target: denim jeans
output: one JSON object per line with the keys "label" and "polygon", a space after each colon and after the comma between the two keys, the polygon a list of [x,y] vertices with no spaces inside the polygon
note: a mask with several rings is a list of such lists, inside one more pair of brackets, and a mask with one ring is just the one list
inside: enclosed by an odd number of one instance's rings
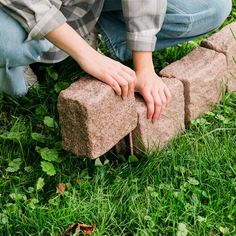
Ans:
{"label": "denim jeans", "polygon": [[[167,11],[161,31],[157,35],[156,51],[175,44],[188,41],[203,35],[219,27],[230,13],[232,5],[232,0],[168,0]],[[24,66],[36,62],[40,62],[40,57],[44,52],[49,50],[52,44],[46,40],[35,40],[28,42],[24,42],[26,37],[26,33],[19,23],[0,9],[0,91],[13,96],[21,96],[27,93],[28,87],[27,83],[24,78]],[[120,0],[105,0],[104,8],[96,26],[103,36],[112,56],[116,59],[123,61],[131,58],[131,51],[126,48],[126,30],[121,8],[121,4]]]}
{"label": "denim jeans", "polygon": [[0,9],[0,91],[10,95],[17,96],[21,96],[27,93],[28,89],[28,85],[24,78],[24,66],[36,62],[40,62],[40,55],[44,52],[49,50],[52,44],[46,40],[35,40],[28,42],[24,42],[27,36],[25,31],[17,21]]}
{"label": "denim jeans", "polygon": [[[192,40],[212,31],[220,26],[230,13],[232,6],[232,0],[168,0],[166,16],[165,16],[163,25],[160,32],[157,35],[156,51],[179,43],[180,43]],[[126,48],[126,32],[124,20],[122,13],[120,0],[106,0],[104,6],[103,11],[97,25],[97,27],[101,33],[109,49],[113,58],[123,61],[130,59],[132,55],[131,51]]]}

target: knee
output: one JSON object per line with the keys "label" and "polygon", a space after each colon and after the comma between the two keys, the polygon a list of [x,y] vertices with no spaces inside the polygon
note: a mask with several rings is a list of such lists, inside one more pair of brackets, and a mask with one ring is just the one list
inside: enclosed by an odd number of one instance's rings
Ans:
{"label": "knee", "polygon": [[222,25],[222,24],[226,19],[229,15],[232,9],[232,0],[211,0],[209,4],[213,12],[212,16],[213,20],[213,27],[216,28],[217,28]]}
{"label": "knee", "polygon": [[0,9],[0,20],[1,24],[0,29],[0,65],[7,64],[7,62],[13,58],[16,58],[18,54],[20,54],[22,50],[22,45],[24,40],[26,36],[26,33],[17,21],[16,21]]}
{"label": "knee", "polygon": [[216,4],[217,9],[216,9],[219,19],[220,17],[223,21],[224,20],[229,16],[232,9],[232,0],[214,0],[217,1],[217,6]]}

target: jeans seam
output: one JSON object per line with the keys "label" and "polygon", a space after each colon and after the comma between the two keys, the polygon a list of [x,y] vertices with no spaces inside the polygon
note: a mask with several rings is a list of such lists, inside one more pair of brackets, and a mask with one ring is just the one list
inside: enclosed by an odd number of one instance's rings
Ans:
{"label": "jeans seam", "polygon": [[[184,36],[192,30],[193,22],[194,22],[193,15],[191,14],[187,14],[185,11],[181,10],[174,5],[170,3],[167,4],[169,4],[168,7],[174,10],[178,13],[180,14],[184,14],[188,15],[190,19],[190,23],[188,27],[185,32],[184,31],[181,35],[177,36],[180,37],[180,38]],[[206,2],[203,3],[206,5],[206,8],[209,8],[209,4]]]}
{"label": "jeans seam", "polygon": [[[190,20],[191,24],[188,26],[187,30],[177,37],[183,37],[186,33],[190,32],[191,28],[192,30],[193,20],[193,16],[192,16],[188,14],[190,16]],[[186,14],[187,16],[187,13],[181,10],[174,5],[170,3],[167,4],[169,4],[168,7],[169,8],[170,8],[174,10],[178,13],[181,14]]]}
{"label": "jeans seam", "polygon": [[185,14],[187,13],[183,11],[178,8],[172,4],[170,3],[168,3],[168,8],[170,8],[176,11],[178,13]]}

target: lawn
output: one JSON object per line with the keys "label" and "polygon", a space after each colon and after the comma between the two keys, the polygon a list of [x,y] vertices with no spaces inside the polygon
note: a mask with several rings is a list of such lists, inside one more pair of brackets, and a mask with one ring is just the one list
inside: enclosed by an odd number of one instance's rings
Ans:
{"label": "lawn", "polygon": [[[36,65],[35,68],[40,76],[40,86],[30,89],[28,95],[17,99],[0,94],[0,235],[56,235],[60,234],[69,226],[74,223],[91,225],[96,224],[96,229],[93,235],[149,235],[176,235],[180,236],[191,235],[236,235],[236,93],[224,94],[221,103],[216,105],[213,111],[192,122],[188,130],[169,144],[166,148],[151,155],[145,153],[135,161],[127,161],[121,156],[116,156],[112,150],[101,158],[101,162],[93,162],[86,159],[79,159],[75,156],[61,149],[61,143],[56,106],[57,98],[60,91],[84,74],[72,59],[68,59],[62,63],[52,66]],[[155,66],[157,71],[171,62],[180,58],[198,45],[199,40],[175,46],[154,54]],[[234,9],[225,24],[232,22],[236,17],[236,3]],[[105,45],[101,43],[102,50],[106,52]]]}

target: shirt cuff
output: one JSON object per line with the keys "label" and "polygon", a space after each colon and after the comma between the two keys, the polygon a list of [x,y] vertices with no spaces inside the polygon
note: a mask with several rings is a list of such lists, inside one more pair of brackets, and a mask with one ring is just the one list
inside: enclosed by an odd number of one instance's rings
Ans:
{"label": "shirt cuff", "polygon": [[39,40],[44,38],[46,34],[47,34],[55,29],[67,21],[66,17],[64,16],[60,10],[59,10],[54,6],[52,6],[45,14],[40,20],[31,30],[29,33],[27,38],[26,41],[31,41],[29,40],[35,39]]}
{"label": "shirt cuff", "polygon": [[156,41],[156,35],[146,36],[148,35],[142,35],[138,33],[129,33],[128,31],[127,36],[127,47],[132,51],[155,51]]}

